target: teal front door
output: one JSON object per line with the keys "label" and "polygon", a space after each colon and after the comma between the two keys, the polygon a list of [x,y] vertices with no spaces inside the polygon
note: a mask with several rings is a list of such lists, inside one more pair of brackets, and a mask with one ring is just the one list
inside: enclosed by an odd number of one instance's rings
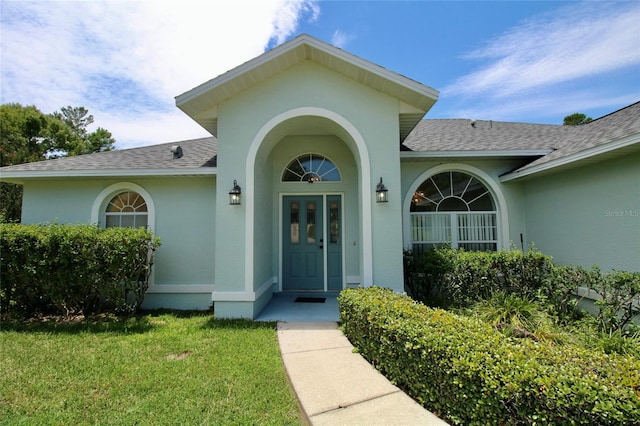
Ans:
{"label": "teal front door", "polygon": [[296,290],[309,290],[322,291],[324,287],[324,264],[323,223],[322,196],[286,196],[284,200],[283,211],[284,229],[283,242],[283,290],[289,291]]}

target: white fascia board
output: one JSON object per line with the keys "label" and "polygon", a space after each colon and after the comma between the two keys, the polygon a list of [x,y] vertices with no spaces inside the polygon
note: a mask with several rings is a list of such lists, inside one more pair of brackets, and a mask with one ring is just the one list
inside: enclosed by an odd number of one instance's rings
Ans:
{"label": "white fascia board", "polygon": [[400,153],[400,159],[423,159],[438,158],[475,158],[484,157],[488,158],[503,157],[531,157],[529,156],[540,157],[546,155],[554,151],[546,148],[545,150],[481,150],[459,151],[428,151],[410,152],[404,151]]}
{"label": "white fascia board", "polygon": [[611,152],[640,143],[640,134],[635,134],[614,142],[600,145],[563,157],[534,166],[521,171],[515,171],[504,175],[500,177],[500,182],[505,182],[518,179],[552,169],[568,165],[579,161],[588,159],[593,157]]}
{"label": "white fascia board", "polygon": [[175,97],[175,102],[178,107],[203,94],[216,87],[220,86],[253,69],[257,68],[277,56],[297,47],[301,42],[294,39],[289,44],[285,44],[268,51],[204,83],[186,92]]}
{"label": "white fascia board", "polygon": [[435,100],[439,98],[439,91],[409,78],[366,60],[345,51],[323,43],[320,43],[316,40],[310,38],[307,42],[315,48],[337,57],[352,65],[365,70],[373,74],[398,84],[406,88]]}
{"label": "white fascia board", "polygon": [[141,177],[164,176],[180,176],[217,175],[217,168],[212,167],[206,168],[172,169],[123,169],[101,170],[67,170],[45,171],[25,171],[3,172],[0,169],[0,181],[9,180],[14,180],[37,178],[56,178],[79,177]]}
{"label": "white fascia board", "polygon": [[368,61],[347,52],[306,35],[304,35],[271,50],[225,73],[182,94],[175,97],[176,104],[180,109],[185,104],[214,88],[221,86],[247,72],[259,67],[273,59],[297,48],[302,45],[306,45],[312,48],[340,59],[352,65],[378,76],[394,82],[408,89],[421,94],[430,98],[435,102],[439,96],[439,91]]}

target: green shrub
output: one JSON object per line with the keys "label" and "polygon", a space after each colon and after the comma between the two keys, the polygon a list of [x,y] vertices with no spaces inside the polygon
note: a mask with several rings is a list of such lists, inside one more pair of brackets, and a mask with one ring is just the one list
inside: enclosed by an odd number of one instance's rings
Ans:
{"label": "green shrub", "polygon": [[591,287],[598,281],[598,277],[592,273],[583,268],[578,266],[569,265],[567,266],[556,266],[551,269],[548,279],[543,282],[542,293],[547,301],[549,302],[548,306],[558,322],[562,324],[566,324],[580,318],[578,306],[579,302],[577,295],[579,287]]}
{"label": "green shrub", "polygon": [[389,290],[374,287],[365,289],[346,289],[339,296],[340,313],[344,332],[360,353],[393,382],[426,408],[453,424],[477,425],[496,424],[587,424],[591,425],[638,424],[640,409],[640,362],[633,358],[585,350],[571,346],[559,346],[527,339],[511,339],[476,318],[459,316],[447,311],[429,308],[405,296],[398,295]]}
{"label": "green shrub", "polygon": [[478,302],[474,307],[472,312],[482,320],[507,334],[519,337],[527,337],[535,339],[545,338],[549,336],[548,331],[552,322],[542,306],[534,301],[518,296],[513,293],[506,293],[502,291],[498,291],[488,299]]}
{"label": "green shrub", "polygon": [[640,314],[640,272],[613,271],[603,275],[595,265],[590,271],[580,266],[555,266],[550,257],[532,249],[524,253],[518,250],[489,252],[471,252],[448,248],[427,251],[420,254],[407,251],[404,255],[405,288],[411,297],[429,306],[448,308],[465,308],[492,297],[495,293],[514,294],[519,297],[544,304],[559,323],[567,323],[579,317],[580,313],[577,309],[580,300],[577,296],[579,288],[587,288],[600,297],[594,302],[598,310],[596,315],[600,331],[604,333],[621,330],[630,325],[634,317]]}
{"label": "green shrub", "polygon": [[34,225],[0,224],[0,253],[2,265],[0,269],[0,306],[3,312],[26,316],[48,313],[68,315],[73,314],[90,314],[104,309],[116,312],[128,312],[138,309],[148,285],[148,280],[153,260],[153,253],[160,241],[145,229],[117,228],[101,229],[91,225]]}
{"label": "green shrub", "polygon": [[608,354],[614,353],[633,356],[640,359],[640,332],[634,333],[618,330],[607,333],[601,333],[599,338],[597,340],[597,347],[598,347]]}
{"label": "green shrub", "polygon": [[[640,273],[635,273],[623,271],[613,271],[602,276],[598,283],[589,288],[600,296],[600,299],[593,302],[598,306],[599,310],[597,319],[601,332],[610,333],[617,331],[622,331],[632,320],[634,316],[640,314]],[[594,268],[595,273],[599,273],[599,269]]]}
{"label": "green shrub", "polygon": [[488,299],[496,292],[514,293],[524,297],[533,298],[538,297],[541,289],[553,269],[551,258],[533,249],[524,253],[518,250],[490,252],[471,252],[448,248],[427,251],[421,254],[406,251],[404,258],[406,288],[411,297],[430,306],[459,308],[468,307],[479,301]]}

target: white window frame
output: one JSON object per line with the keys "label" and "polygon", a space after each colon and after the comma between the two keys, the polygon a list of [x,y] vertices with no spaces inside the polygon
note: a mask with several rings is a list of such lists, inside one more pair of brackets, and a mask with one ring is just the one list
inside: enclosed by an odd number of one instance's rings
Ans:
{"label": "white window frame", "polygon": [[155,231],[155,207],[152,199],[149,193],[141,186],[130,182],[121,182],[109,186],[99,193],[92,206],[91,222],[97,224],[102,228],[106,227],[106,209],[108,204],[114,196],[121,193],[130,191],[138,193],[144,199],[147,206],[147,228],[153,232]]}
{"label": "white window frame", "polygon": [[[417,177],[409,187],[404,199],[403,208],[403,229],[405,249],[410,250],[413,248],[413,239],[411,203],[414,194],[422,184],[426,180],[438,174],[445,172],[459,172],[467,174],[475,178],[483,184],[488,190],[495,204],[496,224],[496,228],[497,240],[488,240],[485,242],[495,242],[497,251],[509,247],[509,238],[508,234],[509,227],[507,205],[506,200],[497,182],[489,175],[485,172],[475,167],[469,165],[456,163],[443,164],[430,168]],[[449,243],[456,244],[459,242],[466,243],[472,243],[478,241],[457,241],[457,235],[455,235]],[[457,216],[455,232],[452,230],[451,234],[457,234]],[[469,212],[472,213],[485,213],[483,212]],[[450,214],[451,212],[438,212]],[[452,224],[454,218],[450,218]],[[423,244],[427,241],[421,241]]]}
{"label": "white window frame", "polygon": [[[498,236],[497,211],[458,211],[454,212],[446,211],[443,212],[410,212],[411,224],[411,248],[415,248],[416,245],[429,245],[431,246],[449,243],[452,248],[459,248],[461,244],[494,244],[497,250],[499,245]],[[461,236],[461,229],[459,225],[459,217],[480,217],[482,220],[494,222],[489,225],[471,227],[465,232],[466,236]],[[415,223],[427,220],[431,221],[431,218],[447,218],[448,226],[435,227],[431,233],[428,228]],[[487,233],[493,234],[491,238],[486,238]],[[478,238],[483,234],[484,238]],[[440,238],[433,238],[436,236]]]}
{"label": "white window frame", "polygon": [[[310,180],[303,180],[303,177],[309,174],[314,175],[319,179],[312,182],[323,183],[333,183],[342,181],[342,174],[335,161],[325,155],[313,152],[307,152],[299,155],[287,162],[281,174],[280,181],[283,182],[299,182],[308,183]],[[333,167],[329,172],[325,172],[322,176],[317,174],[317,168],[308,171],[297,180],[284,180],[284,176],[289,170],[292,174],[298,174],[293,170],[288,167],[293,163],[297,161],[302,168],[302,165],[300,159],[307,156],[309,157],[314,156],[322,159],[320,166],[326,161],[330,162]],[[323,176],[335,170],[338,174],[338,180],[325,180],[321,177]]]}

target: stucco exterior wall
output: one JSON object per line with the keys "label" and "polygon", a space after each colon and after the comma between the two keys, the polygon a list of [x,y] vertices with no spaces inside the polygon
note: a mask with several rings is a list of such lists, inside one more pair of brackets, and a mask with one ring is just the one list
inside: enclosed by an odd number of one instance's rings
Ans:
{"label": "stucco exterior wall", "polygon": [[[222,197],[227,191],[219,190],[217,219],[226,225],[218,230],[216,241],[216,290],[222,309],[225,302],[243,302],[269,295],[277,275],[273,252],[277,244],[279,193],[286,190],[277,183],[282,171],[281,165],[292,159],[283,142],[286,137],[301,136],[333,137],[335,142],[320,153],[330,158],[344,156],[344,167],[349,164],[356,169],[357,180],[335,189],[345,195],[351,245],[348,249],[346,263],[350,275],[364,285],[379,284],[402,290],[400,179],[398,143],[400,105],[397,100],[359,84],[319,65],[303,61],[286,71],[218,105],[218,182],[229,187],[235,178],[243,188],[243,206],[225,206]],[[389,205],[381,206],[375,203],[375,184],[382,175],[391,195]],[[357,232],[353,225],[354,217],[358,217]]]}
{"label": "stucco exterior wall", "polygon": [[138,185],[148,192],[155,207],[154,233],[161,238],[162,245],[157,251],[151,285],[143,306],[147,308],[159,308],[166,307],[186,309],[207,309],[210,305],[214,282],[215,201],[215,177],[199,178],[174,178],[167,179],[128,179],[123,180],[101,179],[31,180],[25,183],[23,205],[23,223],[39,223],[50,222],[79,224],[92,222],[92,207],[100,193],[111,185],[123,182],[130,182]]}
{"label": "stucco exterior wall", "polygon": [[587,268],[597,263],[604,272],[612,269],[634,271],[640,271],[640,153],[603,161],[529,180],[524,183],[527,238],[543,252],[553,256],[556,263],[580,265]]}

